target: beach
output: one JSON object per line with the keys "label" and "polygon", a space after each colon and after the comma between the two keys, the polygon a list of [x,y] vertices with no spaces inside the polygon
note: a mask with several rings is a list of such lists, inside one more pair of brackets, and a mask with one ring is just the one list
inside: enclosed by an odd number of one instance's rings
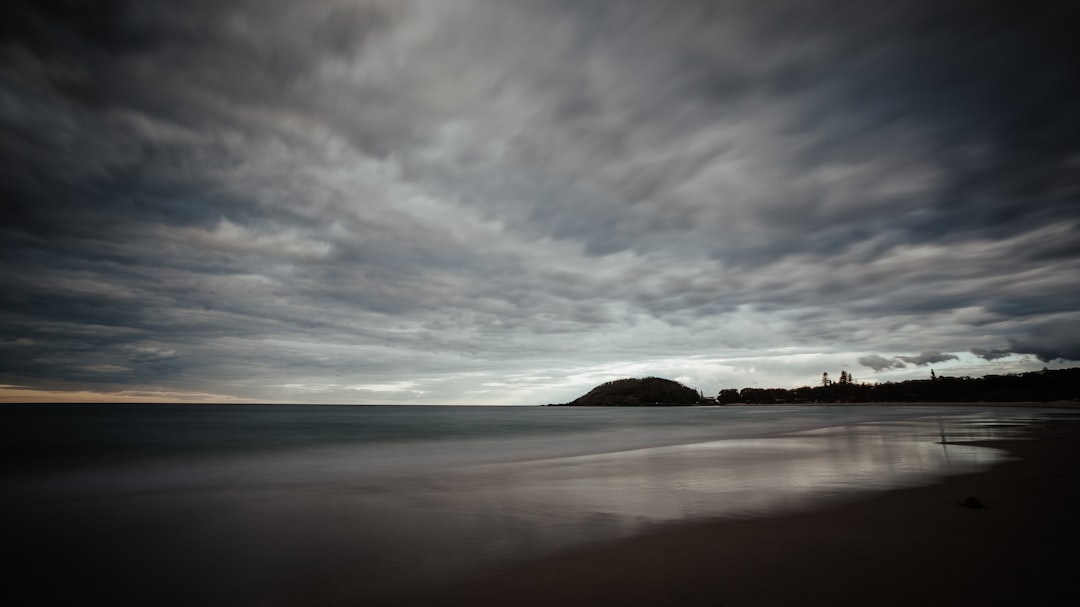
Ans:
{"label": "beach", "polygon": [[[826,508],[780,515],[667,526],[648,534],[521,564],[403,601],[401,605],[724,605],[1027,605],[1074,604],[1079,598],[1075,577],[1080,529],[1080,423],[1052,420],[1030,428],[1026,439],[981,443],[1008,451],[1014,458],[981,472],[946,478],[930,486],[885,491]],[[976,497],[984,508],[973,508],[962,504],[968,497]]]}
{"label": "beach", "polygon": [[[846,407],[579,408],[187,406],[36,406],[0,408],[3,457],[0,493],[9,566],[2,574],[8,594],[20,605],[66,605],[74,602],[208,606],[631,605],[932,604],[1027,604],[1067,592],[1078,530],[1072,511],[1077,500],[1079,427],[1069,409],[996,407]],[[972,495],[987,507],[978,510],[958,504]]]}

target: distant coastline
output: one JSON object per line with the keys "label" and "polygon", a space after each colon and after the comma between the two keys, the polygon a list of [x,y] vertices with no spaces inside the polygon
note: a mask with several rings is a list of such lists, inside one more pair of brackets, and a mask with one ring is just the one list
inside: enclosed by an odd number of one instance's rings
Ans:
{"label": "distant coastline", "polygon": [[736,407],[761,407],[765,406],[788,407],[822,406],[833,407],[849,407],[866,406],[875,407],[906,406],[945,407],[1007,407],[1030,408],[1080,408],[1080,401],[1074,400],[1058,400],[1054,401],[1001,401],[923,402],[845,402],[823,403],[731,403],[720,405],[713,403],[708,403],[715,406]]}
{"label": "distant coastline", "polygon": [[693,404],[652,403],[632,405],[577,405],[569,403],[556,403],[541,405],[545,407],[616,407],[621,406],[644,407],[745,407],[749,408],[756,407],[860,407],[920,406],[929,408],[936,407],[997,407],[1080,409],[1080,400],[1057,400],[1055,401],[974,401],[952,402],[829,402],[750,403],[738,402],[721,404],[711,401]]}
{"label": "distant coastline", "polygon": [[699,391],[672,380],[654,377],[622,379],[599,385],[586,394],[568,403],[547,406],[681,406],[826,405],[943,405],[1067,407],[1080,406],[1080,367],[1005,375],[989,375],[977,378],[938,376],[932,369],[929,379],[869,384],[856,382],[850,373],[842,370],[838,381],[830,380],[828,373],[823,373],[821,385],[796,388],[759,388],[721,389],[716,397],[706,397]]}

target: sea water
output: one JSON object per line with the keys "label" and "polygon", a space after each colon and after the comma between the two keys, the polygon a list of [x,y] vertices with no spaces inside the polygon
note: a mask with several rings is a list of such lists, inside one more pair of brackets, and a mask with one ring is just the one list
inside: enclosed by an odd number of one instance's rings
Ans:
{"label": "sea water", "polygon": [[928,483],[941,476],[973,471],[1002,460],[1004,452],[961,442],[1008,437],[1048,412],[1027,409],[955,407],[810,407],[585,408],[194,405],[11,405],[0,407],[0,495],[8,553],[16,564],[5,587],[49,601],[78,597],[124,602],[224,605],[353,604],[374,601],[512,561],[533,558],[567,548],[629,536],[663,523],[729,516],[754,516],[807,507],[864,491]]}

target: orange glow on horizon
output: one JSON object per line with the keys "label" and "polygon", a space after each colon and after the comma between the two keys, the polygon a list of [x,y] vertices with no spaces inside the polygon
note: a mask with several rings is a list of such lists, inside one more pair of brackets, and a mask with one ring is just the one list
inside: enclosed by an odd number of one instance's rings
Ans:
{"label": "orange glow on horizon", "polygon": [[128,390],[112,392],[101,392],[85,390],[43,390],[11,385],[0,385],[0,403],[14,404],[19,403],[250,403],[254,401],[224,395],[192,392],[179,392],[163,390]]}

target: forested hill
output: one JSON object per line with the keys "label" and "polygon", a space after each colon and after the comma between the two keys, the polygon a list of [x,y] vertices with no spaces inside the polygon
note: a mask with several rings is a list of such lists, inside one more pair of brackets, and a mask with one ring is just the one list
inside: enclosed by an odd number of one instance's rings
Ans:
{"label": "forested hill", "polygon": [[932,372],[929,379],[870,384],[857,382],[846,371],[842,371],[839,380],[830,381],[827,373],[823,375],[821,385],[796,388],[762,388],[722,389],[716,399],[705,399],[698,391],[671,380],[656,377],[620,379],[599,385],[575,400],[560,406],[661,406],[718,404],[857,403],[1010,402],[1080,401],[1080,367],[1057,370],[1044,370],[1018,374],[984,376],[979,378],[938,376]]}
{"label": "forested hill", "polygon": [[704,400],[699,392],[674,381],[655,377],[621,379],[601,384],[586,394],[569,403],[565,406],[644,406],[687,405],[702,404]]}
{"label": "forested hill", "polygon": [[743,403],[764,404],[793,403],[928,402],[1039,402],[1080,400],[1080,367],[1057,370],[1044,370],[1019,374],[991,375],[980,378],[935,376],[929,379],[871,384],[854,382],[846,372],[842,372],[840,381],[829,381],[827,373],[823,376],[822,385],[792,389],[774,388],[721,389],[717,399],[718,404]]}

